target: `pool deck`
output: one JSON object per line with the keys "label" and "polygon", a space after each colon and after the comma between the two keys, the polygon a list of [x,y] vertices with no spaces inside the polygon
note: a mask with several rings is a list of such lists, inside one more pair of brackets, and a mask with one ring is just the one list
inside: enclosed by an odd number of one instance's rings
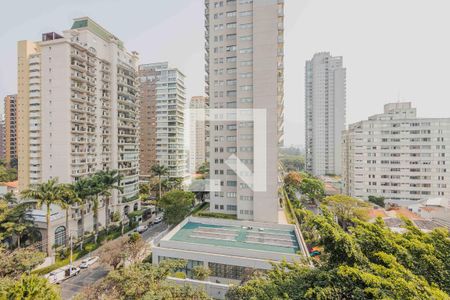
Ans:
{"label": "pool deck", "polygon": [[271,226],[261,227],[207,224],[200,221],[189,221],[184,224],[169,240],[185,243],[206,245],[219,247],[236,248],[266,252],[271,252],[283,254],[296,254],[300,249],[299,243],[294,229],[289,229],[271,228]]}

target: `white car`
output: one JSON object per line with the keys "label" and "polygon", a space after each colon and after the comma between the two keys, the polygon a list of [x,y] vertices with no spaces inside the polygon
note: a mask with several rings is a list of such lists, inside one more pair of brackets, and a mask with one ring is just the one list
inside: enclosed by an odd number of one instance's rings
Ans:
{"label": "white car", "polygon": [[145,232],[148,228],[148,226],[146,225],[142,225],[138,226],[135,230],[136,232],[141,233]]}
{"label": "white car", "polygon": [[163,221],[163,217],[162,216],[158,216],[158,218],[157,216],[153,222],[154,224],[158,224],[162,222]]}
{"label": "white car", "polygon": [[94,257],[89,257],[83,260],[80,265],[79,267],[82,269],[85,269],[92,265],[99,260],[99,257],[97,256],[92,256]]}
{"label": "white car", "polygon": [[69,267],[65,267],[55,270],[48,274],[44,276],[44,277],[48,279],[50,283],[58,284],[65,280],[70,278],[79,274],[80,270],[79,268],[72,266],[67,266]]}

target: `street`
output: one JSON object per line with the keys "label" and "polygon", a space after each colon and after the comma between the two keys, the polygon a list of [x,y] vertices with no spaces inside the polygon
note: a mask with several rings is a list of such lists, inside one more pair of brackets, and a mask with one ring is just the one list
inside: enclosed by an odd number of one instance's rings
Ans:
{"label": "street", "polygon": [[[94,283],[99,280],[103,278],[108,274],[108,270],[102,266],[97,263],[87,269],[81,270],[80,274],[67,280],[60,284],[61,290],[62,299],[71,299],[85,287]],[[161,223],[152,226],[146,231],[142,234],[142,238],[147,242],[149,242],[159,234],[167,229],[167,224]],[[75,262],[75,265],[79,265],[81,261],[80,259],[79,261]]]}

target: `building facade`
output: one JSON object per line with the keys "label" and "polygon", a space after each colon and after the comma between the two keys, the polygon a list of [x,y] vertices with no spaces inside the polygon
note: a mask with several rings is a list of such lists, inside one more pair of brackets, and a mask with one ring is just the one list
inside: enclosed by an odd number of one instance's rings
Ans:
{"label": "building facade", "polygon": [[202,96],[195,96],[191,98],[190,105],[190,141],[189,164],[189,174],[195,174],[198,169],[206,160],[206,121],[205,119],[207,106],[206,97]]}
{"label": "building facade", "polygon": [[[18,42],[19,70],[18,79],[18,107],[19,189],[23,190],[30,185],[44,182],[52,178],[58,178],[60,183],[72,183],[99,170],[118,170],[122,176],[121,185],[123,192],[114,191],[110,201],[108,216],[104,210],[102,200],[100,206],[99,224],[104,226],[106,218],[116,211],[126,213],[132,210],[138,202],[139,182],[139,165],[138,116],[139,108],[137,78],[138,57],[136,52],[129,53],[120,40],[89,18],[85,17],[75,19],[71,29],[64,31],[63,35],[55,33],[43,33],[41,42],[22,41]],[[81,207],[72,207],[71,214],[73,218],[80,219]],[[89,204],[85,209],[84,214],[88,214],[92,209]]]}
{"label": "building facade", "polygon": [[6,153],[6,149],[5,130],[5,122],[3,118],[0,118],[0,159],[3,160],[5,159]]}
{"label": "building facade", "polygon": [[16,128],[17,120],[17,107],[16,109],[17,101],[17,95],[7,95],[4,100],[4,106],[5,116],[4,123],[5,137],[4,135],[5,143],[5,159],[8,163],[12,161],[17,159],[17,126]]}
{"label": "building facade", "polygon": [[306,170],[316,176],[336,174],[341,175],[341,132],[345,129],[346,109],[346,70],[343,66],[343,57],[331,57],[330,53],[322,52],[314,55],[312,59],[307,61],[305,67],[305,117],[306,139],[305,143],[306,149]]}
{"label": "building facade", "polygon": [[[278,222],[278,150],[283,141],[283,109],[284,1],[280,0],[253,1],[249,0],[229,1],[205,0],[206,50],[206,92],[209,97],[210,119],[209,148],[210,178],[216,187],[210,194],[210,210],[216,212],[237,215],[238,219],[272,222]],[[239,120],[234,116],[250,111],[255,114],[264,113],[265,124],[256,128],[252,120]],[[259,163],[254,163],[255,153],[265,158]],[[262,139],[264,146],[254,148],[256,139]],[[236,173],[238,163],[246,170]],[[253,174],[263,175],[256,183]],[[255,183],[264,187],[255,189]]]}
{"label": "building facade", "polygon": [[443,119],[433,118],[418,118],[410,102],[400,102],[385,105],[383,114],[375,115],[366,120],[350,125],[348,130],[344,131],[342,143],[343,151],[343,172],[344,190],[348,195],[364,199],[371,195],[384,197],[388,200],[420,200],[435,197],[450,197],[450,170],[448,166],[450,162],[450,118]]}
{"label": "building facade", "polygon": [[140,159],[142,176],[151,176],[151,167],[156,164],[163,165],[168,168],[168,176],[174,178],[185,178],[187,174],[186,154],[184,144],[184,130],[185,122],[184,118],[186,101],[184,80],[186,76],[177,69],[169,67],[168,62],[145,64],[139,66],[139,78],[140,82],[142,109],[140,113],[141,130],[140,143]]}

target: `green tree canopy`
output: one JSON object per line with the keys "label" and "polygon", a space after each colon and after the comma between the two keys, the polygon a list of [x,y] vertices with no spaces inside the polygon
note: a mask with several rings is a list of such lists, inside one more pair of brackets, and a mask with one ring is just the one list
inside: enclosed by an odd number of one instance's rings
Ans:
{"label": "green tree canopy", "polygon": [[128,267],[110,272],[107,277],[84,291],[76,298],[86,300],[109,299],[191,299],[200,300],[209,298],[204,291],[195,289],[186,284],[182,286],[171,284],[165,280],[168,276],[185,265],[183,261],[169,261],[163,261],[158,267],[148,263],[139,264],[135,264]]}
{"label": "green tree canopy", "polygon": [[195,195],[191,192],[187,192],[179,190],[175,190],[167,193],[161,198],[159,205],[164,211],[164,218],[166,222],[171,225],[177,224],[183,220],[189,213],[194,203],[195,199]]}
{"label": "green tree canopy", "polygon": [[322,215],[301,214],[303,218],[308,218],[306,222],[311,230],[317,231],[318,245],[324,250],[314,268],[299,263],[275,265],[274,269],[263,275],[257,275],[243,285],[231,288],[227,295],[229,299],[367,299],[450,299],[450,242],[448,230],[436,229],[430,233],[423,233],[407,221],[407,232],[403,234],[391,232],[380,218],[374,224],[354,219],[354,224],[347,232],[336,223],[332,214],[325,207]]}

